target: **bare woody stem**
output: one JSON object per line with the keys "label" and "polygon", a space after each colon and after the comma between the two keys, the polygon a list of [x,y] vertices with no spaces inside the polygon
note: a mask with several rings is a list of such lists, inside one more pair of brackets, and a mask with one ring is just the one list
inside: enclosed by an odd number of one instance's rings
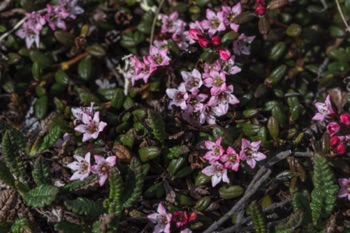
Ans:
{"label": "bare woody stem", "polygon": [[89,53],[87,52],[85,52],[81,54],[68,61],[63,62],[59,64],[59,66],[62,70],[66,70],[69,69],[70,66],[76,63],[82,59],[89,55]]}
{"label": "bare woody stem", "polygon": [[254,177],[252,181],[249,186],[248,186],[244,195],[228,212],[217,221],[211,224],[209,228],[204,231],[203,233],[211,233],[217,229],[228,219],[248,202],[250,197],[257,191],[261,184],[265,182],[269,177],[272,171],[268,169],[278,162],[286,158],[293,153],[289,149],[288,151],[284,151],[279,153],[274,157],[267,162],[263,167],[261,167]]}
{"label": "bare woody stem", "polygon": [[164,3],[164,0],[160,0],[162,1],[160,2],[158,7],[155,13],[155,14],[152,25],[150,39],[150,47],[153,44],[154,36],[155,27],[158,16],[162,7]]}
{"label": "bare woody stem", "polygon": [[337,7],[339,13],[342,19],[342,20],[346,27],[346,31],[350,31],[350,28],[346,21],[345,17],[342,11],[338,0],[335,0]]}

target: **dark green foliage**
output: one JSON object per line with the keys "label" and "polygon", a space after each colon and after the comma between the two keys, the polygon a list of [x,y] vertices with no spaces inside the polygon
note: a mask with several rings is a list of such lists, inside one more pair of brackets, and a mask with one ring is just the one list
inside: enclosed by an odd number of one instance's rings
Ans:
{"label": "dark green foliage", "polygon": [[257,233],[266,233],[267,231],[264,215],[261,210],[258,206],[256,202],[253,202],[248,206],[247,211],[247,212],[251,217],[253,221],[254,226]]}
{"label": "dark green foliage", "polygon": [[[125,196],[124,194],[124,199],[123,208],[128,208],[138,199],[141,194],[145,175],[146,172],[144,172],[143,167],[140,161],[135,157],[134,156],[131,160],[130,164],[127,178],[125,183],[131,187],[125,189],[130,193],[130,195],[126,194]],[[147,167],[146,168],[148,171]]]}
{"label": "dark green foliage", "polygon": [[155,138],[163,145],[166,138],[166,135],[164,122],[161,115],[157,112],[153,110],[149,110],[147,111],[148,115],[148,119],[147,117],[148,123],[149,125],[152,130],[152,133]]}
{"label": "dark green foliage", "polygon": [[27,205],[32,207],[37,208],[43,207],[49,205],[54,201],[55,201],[59,190],[57,187],[50,185],[41,185],[31,190],[27,193],[24,195],[24,199]]}
{"label": "dark green foliage", "polygon": [[19,180],[23,182],[24,180],[25,169],[19,152],[22,144],[23,147],[23,139],[13,130],[6,130],[3,136],[1,146],[2,144],[2,150],[3,154],[6,164],[9,168],[12,174],[16,176]]}
{"label": "dark green foliage", "polygon": [[330,216],[335,206],[336,199],[336,195],[339,189],[336,184],[334,176],[328,164],[327,160],[324,156],[316,155],[314,159],[314,171],[313,178],[314,188],[311,194],[311,201],[310,205],[312,212],[312,218],[314,222],[317,222],[325,219]]}
{"label": "dark green foliage", "polygon": [[300,210],[299,210],[290,215],[290,216],[287,222],[283,224],[280,224],[275,227],[275,232],[278,233],[294,233],[298,227],[300,227],[303,222],[304,216],[303,212]]}
{"label": "dark green foliage", "polygon": [[32,173],[33,178],[35,182],[37,185],[50,184],[51,182],[51,177],[50,168],[48,164],[42,156],[41,156],[37,158],[34,163],[34,167]]}
{"label": "dark green foliage", "polygon": [[16,187],[15,186],[15,180],[11,173],[9,169],[4,163],[0,162],[0,177],[1,181],[8,185],[12,188]]}
{"label": "dark green foliage", "polygon": [[110,213],[112,213],[119,212],[121,208],[120,199],[123,189],[123,181],[121,175],[119,171],[116,167],[114,167],[110,170],[108,179],[109,183],[109,196],[104,202],[104,207],[107,208]]}
{"label": "dark green foliage", "polygon": [[79,180],[75,181],[69,183],[64,186],[62,192],[72,192],[78,190],[91,183],[96,177],[96,175],[91,175],[82,181]]}
{"label": "dark green foliage", "polygon": [[304,224],[311,223],[312,219],[310,206],[310,202],[308,198],[303,194],[298,192],[293,195],[292,204],[294,212],[300,211],[303,215],[303,222]]}
{"label": "dark green foliage", "polygon": [[87,231],[84,231],[82,226],[68,222],[59,222],[54,225],[54,229],[57,231],[63,231],[65,233],[82,233]]}
{"label": "dark green foliage", "polygon": [[11,232],[14,233],[24,233],[22,232],[30,233],[34,233],[33,228],[32,230],[30,221],[26,218],[19,218],[18,220],[17,218],[11,227]]}
{"label": "dark green foliage", "polygon": [[94,201],[91,200],[86,198],[78,197],[80,198],[74,199],[76,200],[66,201],[64,203],[65,205],[68,209],[69,210],[75,213],[83,215],[98,215],[100,214],[102,209],[100,205]]}

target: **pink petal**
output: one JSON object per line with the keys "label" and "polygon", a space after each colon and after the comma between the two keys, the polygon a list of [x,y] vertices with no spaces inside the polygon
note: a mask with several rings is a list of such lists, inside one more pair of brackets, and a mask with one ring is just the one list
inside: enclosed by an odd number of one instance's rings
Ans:
{"label": "pink petal", "polygon": [[109,165],[112,167],[116,164],[116,156],[109,156],[108,158],[107,156],[106,162],[110,164]]}
{"label": "pink petal", "polygon": [[338,179],[338,181],[339,185],[343,187],[348,185],[350,183],[350,179],[342,178]]}
{"label": "pink petal", "polygon": [[93,136],[89,133],[85,133],[84,132],[82,141],[85,142],[91,139],[92,137]]}
{"label": "pink petal", "polygon": [[88,127],[84,124],[81,124],[77,126],[73,129],[76,131],[81,133],[85,133],[87,131]]}
{"label": "pink petal", "polygon": [[99,112],[95,112],[93,119],[94,122],[100,122],[100,118],[99,114],[101,114]]}
{"label": "pink petal", "polygon": [[211,179],[212,183],[212,187],[215,187],[219,182],[220,184],[220,182],[222,178],[221,176],[213,175]]}
{"label": "pink petal", "polygon": [[108,177],[108,173],[104,173],[104,174],[99,176],[99,182],[100,186],[103,186]]}
{"label": "pink petal", "polygon": [[71,180],[79,180],[81,178],[82,174],[78,171],[76,171],[72,176],[70,179]]}
{"label": "pink petal", "polygon": [[158,213],[153,213],[148,215],[147,214],[147,218],[154,223],[156,223],[158,218],[159,213],[158,215]]}
{"label": "pink petal", "polygon": [[255,154],[254,152],[254,158],[256,161],[260,161],[266,159],[266,155],[260,152],[256,152]]}
{"label": "pink petal", "polygon": [[348,192],[346,188],[341,188],[337,195],[337,197],[344,197],[348,195]]}
{"label": "pink petal", "polygon": [[166,210],[162,203],[159,203],[157,210],[157,212],[161,215],[166,215],[166,213],[167,215]]}
{"label": "pink petal", "polygon": [[78,170],[79,168],[79,163],[75,161],[76,162],[74,162],[67,164],[67,167],[71,169],[72,170]]}
{"label": "pink petal", "polygon": [[99,165],[105,162],[105,161],[104,157],[103,157],[99,155],[94,155],[95,162]]}
{"label": "pink petal", "polygon": [[253,159],[249,159],[246,161],[249,166],[253,169],[256,165],[256,161]]}
{"label": "pink petal", "polygon": [[215,12],[209,9],[207,9],[206,12],[206,17],[208,20],[212,20],[212,19],[216,18],[216,16]]}
{"label": "pink petal", "polygon": [[85,157],[85,161],[90,164],[91,153],[89,152],[87,153],[86,153]]}

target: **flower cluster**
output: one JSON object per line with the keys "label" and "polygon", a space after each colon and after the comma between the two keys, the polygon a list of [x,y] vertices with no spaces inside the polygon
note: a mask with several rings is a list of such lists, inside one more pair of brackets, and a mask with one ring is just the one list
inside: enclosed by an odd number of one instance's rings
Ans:
{"label": "flower cluster", "polygon": [[103,131],[107,124],[106,122],[100,121],[100,116],[98,111],[94,112],[93,107],[94,102],[93,104],[92,102],[90,107],[88,107],[72,108],[72,113],[75,117],[74,124],[77,126],[73,129],[78,132],[83,133],[83,137],[82,141],[85,142],[91,139],[95,139],[98,137],[99,133]]}
{"label": "flower cluster", "polygon": [[16,35],[25,40],[27,49],[29,48],[35,43],[36,47],[39,47],[40,39],[40,33],[44,25],[47,23],[52,30],[56,30],[58,28],[64,30],[67,28],[65,20],[68,18],[75,19],[77,14],[81,14],[85,11],[81,7],[77,6],[77,0],[71,0],[73,1],[65,0],[59,0],[59,5],[53,6],[47,3],[47,9],[39,11],[35,11],[31,13],[25,13],[26,19],[21,28],[16,32]]}
{"label": "flower cluster", "polygon": [[350,202],[350,178],[346,179],[347,178],[341,178],[337,180],[339,181],[338,182],[341,187],[341,188],[338,193],[337,196],[342,198],[343,197],[347,197]]}
{"label": "flower cluster", "polygon": [[202,170],[202,173],[208,176],[211,176],[212,186],[214,187],[222,181],[228,183],[230,182],[227,175],[228,170],[238,171],[240,162],[245,160],[250,167],[253,168],[256,166],[256,162],[261,160],[266,159],[266,155],[258,151],[260,147],[261,141],[251,142],[243,138],[241,146],[241,150],[238,154],[233,147],[229,147],[225,150],[221,145],[222,136],[214,142],[210,141],[205,141],[205,146],[208,151],[206,153],[203,157],[208,161],[210,165],[206,167]]}
{"label": "flower cluster", "polygon": [[350,128],[350,113],[343,113],[339,115],[335,113],[330,100],[330,96],[328,95],[324,103],[320,102],[314,103],[318,111],[312,119],[320,121],[328,121],[326,128],[327,131],[331,137],[330,140],[330,145],[333,155],[339,155],[343,154],[347,152],[347,145],[350,140],[350,136],[349,132]]}
{"label": "flower cluster", "polygon": [[[173,215],[172,213],[167,213],[165,208],[162,203],[159,203],[157,210],[157,213],[150,214],[146,217],[153,223],[156,224],[154,228],[154,233],[159,233],[163,232],[166,233],[170,233],[171,223],[171,221],[175,223],[177,228],[181,228],[191,222],[195,221],[197,217],[197,214],[193,212],[189,214],[188,212],[182,211],[174,211]],[[180,231],[180,233],[190,233],[192,232],[189,228],[185,228]]]}
{"label": "flower cluster", "polygon": [[90,172],[97,174],[100,186],[103,186],[108,177],[109,172],[110,168],[114,166],[116,163],[116,156],[110,156],[105,159],[105,158],[99,155],[94,155],[94,159],[96,164],[92,165],[91,164],[91,152],[87,152],[84,158],[78,155],[74,155],[75,161],[67,165],[67,167],[68,167],[74,171],[75,171],[73,175],[70,179],[71,180],[83,180],[89,176]]}
{"label": "flower cluster", "polygon": [[[254,36],[248,37],[243,34],[238,35],[239,25],[235,23],[235,19],[241,12],[241,5],[239,3],[232,7],[226,6],[222,6],[221,11],[217,12],[207,9],[206,14],[206,19],[202,21],[191,22],[188,26],[184,21],[178,18],[178,13],[174,12],[169,16],[161,14],[161,18],[162,24],[161,28],[162,38],[171,38],[178,46],[182,51],[187,52],[189,45],[197,44],[201,47],[218,54],[218,59],[212,63],[203,63],[191,70],[181,72],[182,82],[175,88],[169,88],[165,91],[170,99],[169,108],[178,107],[182,110],[182,117],[191,124],[200,125],[206,123],[211,124],[215,124],[216,118],[226,114],[230,105],[238,104],[239,100],[233,95],[234,87],[226,83],[227,76],[236,74],[242,70],[235,63],[235,55],[249,55],[250,51],[247,45],[253,41]],[[140,61],[136,56],[132,56],[129,61],[130,65],[130,69],[125,73],[125,78],[130,79],[133,86],[137,80],[143,80],[146,84],[149,79],[157,70],[170,64],[171,59],[168,55],[168,44],[167,40],[155,40],[154,45],[150,47],[149,55],[145,56]],[[226,44],[224,45],[221,40],[224,33],[232,32],[237,33],[237,37],[233,41],[230,48],[226,48]],[[186,30],[187,25],[190,29]]]}

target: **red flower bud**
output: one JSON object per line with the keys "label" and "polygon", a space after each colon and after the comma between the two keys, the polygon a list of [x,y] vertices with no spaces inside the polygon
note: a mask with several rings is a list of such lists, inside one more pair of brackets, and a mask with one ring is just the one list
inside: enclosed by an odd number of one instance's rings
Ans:
{"label": "red flower bud", "polygon": [[260,5],[261,6],[259,6],[255,9],[255,13],[259,16],[261,16],[265,14],[266,10],[266,8]]}
{"label": "red flower bud", "polygon": [[332,136],[337,133],[338,133],[340,129],[340,125],[336,122],[330,122],[327,126],[326,128],[330,135],[331,136]]}
{"label": "red flower bud", "polygon": [[192,212],[189,216],[189,221],[187,222],[192,222],[196,220],[197,216],[198,215],[194,212]]}
{"label": "red flower bud", "polygon": [[337,154],[344,154],[346,151],[346,146],[343,144],[339,144],[334,152]]}
{"label": "red flower bud", "polygon": [[341,114],[340,117],[340,121],[344,124],[348,126],[350,125],[350,114],[348,113],[343,113],[345,114]]}
{"label": "red flower bud", "polygon": [[198,40],[200,38],[204,38],[204,36],[202,32],[198,29],[189,29],[188,33],[191,38],[191,39],[196,40]]}
{"label": "red flower bud", "polygon": [[199,38],[198,41],[199,45],[204,48],[209,48],[211,44],[212,43],[208,40],[204,38]]}
{"label": "red flower bud", "polygon": [[334,148],[335,147],[340,143],[340,140],[338,136],[333,136],[332,138],[331,136],[330,142],[330,146]]}
{"label": "red flower bud", "polygon": [[221,41],[221,40],[220,36],[213,36],[211,39],[213,44],[215,45],[219,45]]}
{"label": "red flower bud", "polygon": [[218,51],[220,58],[227,61],[228,60],[231,58],[231,54],[229,50],[225,48],[219,48]]}

